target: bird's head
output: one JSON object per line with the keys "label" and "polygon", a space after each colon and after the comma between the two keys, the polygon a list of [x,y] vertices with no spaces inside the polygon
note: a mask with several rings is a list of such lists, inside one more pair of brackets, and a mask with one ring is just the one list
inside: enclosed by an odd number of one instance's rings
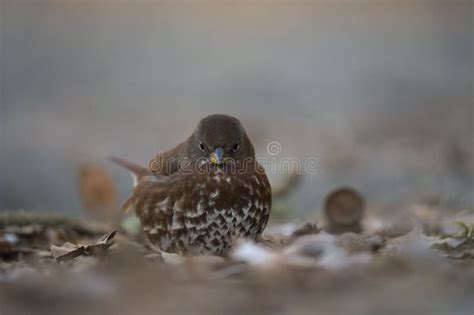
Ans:
{"label": "bird's head", "polygon": [[246,159],[253,159],[255,155],[253,146],[247,135],[243,126],[239,120],[231,116],[219,114],[215,114],[203,118],[198,124],[192,135],[188,141],[188,149],[189,157],[193,160],[198,160],[206,161],[212,165],[221,166],[226,164],[231,161],[243,161]]}

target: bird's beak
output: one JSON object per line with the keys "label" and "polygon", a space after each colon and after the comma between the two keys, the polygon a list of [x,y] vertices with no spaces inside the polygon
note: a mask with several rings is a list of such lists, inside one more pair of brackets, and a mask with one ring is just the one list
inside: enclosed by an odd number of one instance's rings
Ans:
{"label": "bird's beak", "polygon": [[210,156],[210,160],[212,164],[221,165],[222,165],[223,161],[224,151],[224,149],[220,147],[218,147],[212,152]]}

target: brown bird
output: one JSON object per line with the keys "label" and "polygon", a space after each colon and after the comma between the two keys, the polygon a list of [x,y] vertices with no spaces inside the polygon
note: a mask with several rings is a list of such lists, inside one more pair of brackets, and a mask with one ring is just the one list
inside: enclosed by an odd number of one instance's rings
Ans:
{"label": "brown bird", "polygon": [[138,179],[132,195],[124,205],[124,210],[134,210],[141,222],[144,232],[151,242],[165,252],[171,252],[186,255],[200,255],[204,254],[225,255],[234,241],[242,237],[255,239],[261,234],[267,223],[271,206],[271,189],[263,167],[256,161],[254,148],[240,121],[231,116],[217,114],[208,116],[201,120],[190,137],[173,149],[160,154],[149,163],[149,170],[120,159],[114,158],[115,162],[129,169]]}

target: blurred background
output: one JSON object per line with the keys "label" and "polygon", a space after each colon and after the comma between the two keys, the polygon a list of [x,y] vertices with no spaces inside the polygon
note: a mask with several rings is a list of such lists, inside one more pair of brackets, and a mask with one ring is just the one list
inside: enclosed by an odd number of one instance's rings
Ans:
{"label": "blurred background", "polygon": [[[126,172],[106,161],[106,156],[115,155],[145,164],[159,151],[169,149],[188,136],[201,117],[213,113],[228,113],[241,119],[261,156],[267,156],[266,145],[277,140],[283,148],[278,157],[318,158],[318,174],[305,174],[285,203],[290,218],[299,218],[319,209],[327,192],[337,186],[353,185],[374,202],[396,206],[425,198],[445,203],[456,209],[472,208],[474,186],[473,21],[473,1],[74,1],[32,1],[0,0],[0,209],[53,210],[75,215],[82,208],[78,191],[79,168],[87,162],[99,165],[109,172],[118,187],[118,203],[124,200],[131,191],[131,182]],[[285,175],[269,173],[272,183],[278,183]]]}

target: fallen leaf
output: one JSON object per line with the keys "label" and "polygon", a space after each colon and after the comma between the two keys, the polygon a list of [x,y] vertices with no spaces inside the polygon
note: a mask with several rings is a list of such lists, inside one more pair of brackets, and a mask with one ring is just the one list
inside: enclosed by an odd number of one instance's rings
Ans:
{"label": "fallen leaf", "polygon": [[68,242],[60,246],[51,245],[50,250],[52,255],[58,263],[66,262],[74,259],[80,256],[101,255],[105,253],[109,247],[113,245],[112,240],[116,234],[116,230],[103,236],[99,241],[94,244],[90,245],[76,245]]}

